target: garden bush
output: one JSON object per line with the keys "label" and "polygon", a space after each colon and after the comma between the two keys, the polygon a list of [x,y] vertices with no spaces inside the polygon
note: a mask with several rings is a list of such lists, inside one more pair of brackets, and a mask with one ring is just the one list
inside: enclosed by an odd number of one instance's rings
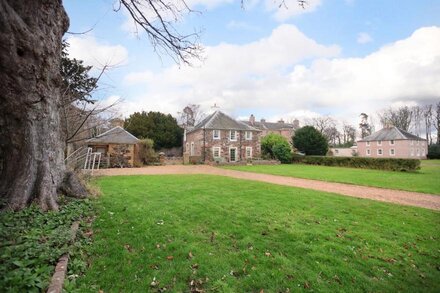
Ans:
{"label": "garden bush", "polygon": [[290,163],[292,158],[291,148],[288,142],[287,141],[283,141],[278,143],[273,146],[272,151],[274,157],[282,163]]}
{"label": "garden bush", "polygon": [[430,159],[440,159],[440,145],[438,144],[433,144],[428,147],[428,152],[427,157]]}
{"label": "garden bush", "polygon": [[289,145],[286,139],[282,135],[273,133],[271,133],[261,139],[261,149],[263,158],[268,159],[274,159],[276,158],[273,152],[274,145],[283,144]]}
{"label": "garden bush", "polygon": [[153,164],[157,162],[158,162],[158,156],[155,151],[154,148],[154,141],[151,139],[142,139],[139,144],[139,158],[142,164]]}
{"label": "garden bush", "polygon": [[406,159],[384,158],[375,158],[353,157],[335,157],[313,156],[303,156],[305,157],[294,156],[292,159],[293,162],[300,163],[315,165],[331,166],[346,167],[357,168],[376,169],[380,170],[403,171],[414,171],[420,169],[420,160],[414,159]]}

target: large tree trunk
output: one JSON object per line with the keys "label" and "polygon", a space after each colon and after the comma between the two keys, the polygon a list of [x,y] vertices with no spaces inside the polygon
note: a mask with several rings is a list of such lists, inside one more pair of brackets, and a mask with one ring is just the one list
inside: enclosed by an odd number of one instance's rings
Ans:
{"label": "large tree trunk", "polygon": [[61,138],[61,129],[59,111],[61,78],[60,73],[61,43],[62,37],[68,26],[68,19],[60,0],[0,0],[0,195],[4,206],[17,211],[35,200],[44,210],[57,209],[57,193],[64,183],[72,180],[64,180],[66,172],[63,157],[63,142]]}

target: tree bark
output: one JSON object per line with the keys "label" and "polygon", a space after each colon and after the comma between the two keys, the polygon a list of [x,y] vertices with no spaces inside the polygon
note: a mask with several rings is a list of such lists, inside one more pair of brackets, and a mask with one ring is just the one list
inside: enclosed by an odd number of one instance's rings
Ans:
{"label": "tree bark", "polygon": [[62,138],[59,112],[61,83],[60,66],[62,37],[68,27],[69,21],[60,0],[0,0],[0,194],[4,207],[16,210],[24,208],[31,202],[37,202],[43,210],[58,210],[57,194],[63,183],[66,172],[63,154],[64,147]]}

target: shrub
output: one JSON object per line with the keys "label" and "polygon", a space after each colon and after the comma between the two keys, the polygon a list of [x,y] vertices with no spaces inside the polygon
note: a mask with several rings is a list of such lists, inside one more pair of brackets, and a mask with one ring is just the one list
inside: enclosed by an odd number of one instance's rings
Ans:
{"label": "shrub", "polygon": [[287,141],[282,135],[273,133],[271,133],[261,139],[261,149],[263,158],[269,159],[274,159],[276,158],[273,152],[273,149],[275,145],[284,144],[288,145],[290,151],[290,147]]}
{"label": "shrub", "polygon": [[292,159],[291,147],[287,141],[283,141],[274,145],[272,149],[272,154],[273,152],[274,157],[282,163],[290,163]]}
{"label": "shrub", "polygon": [[306,156],[300,160],[295,156],[292,161],[296,162],[300,162],[305,164],[318,165],[331,166],[348,167],[357,168],[376,169],[380,170],[403,171],[414,171],[420,169],[420,160],[414,159],[405,159],[383,158],[375,158],[353,157],[335,157],[313,156]]}
{"label": "shrub", "polygon": [[325,155],[328,150],[328,142],[326,138],[316,129],[312,126],[304,126],[296,131],[292,139],[294,147],[307,155]]}
{"label": "shrub", "polygon": [[139,143],[139,158],[142,164],[150,164],[154,163],[158,161],[158,156],[155,151],[154,148],[154,141],[151,139],[142,139]]}
{"label": "shrub", "polygon": [[433,144],[428,147],[428,152],[427,157],[430,159],[440,159],[440,145],[438,144]]}

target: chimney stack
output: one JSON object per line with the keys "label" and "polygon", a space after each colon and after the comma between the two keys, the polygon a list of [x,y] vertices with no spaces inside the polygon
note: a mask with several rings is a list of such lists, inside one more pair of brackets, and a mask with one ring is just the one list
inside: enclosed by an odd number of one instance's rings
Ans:
{"label": "chimney stack", "polygon": [[252,113],[249,119],[250,124],[253,125],[255,124],[255,117]]}
{"label": "chimney stack", "polygon": [[277,122],[283,124],[284,122],[284,120],[282,118]]}
{"label": "chimney stack", "polygon": [[265,123],[266,121],[263,117],[260,121],[261,123]]}
{"label": "chimney stack", "polygon": [[293,124],[293,128],[296,129],[300,128],[299,124],[299,120],[298,119],[294,119]]}

